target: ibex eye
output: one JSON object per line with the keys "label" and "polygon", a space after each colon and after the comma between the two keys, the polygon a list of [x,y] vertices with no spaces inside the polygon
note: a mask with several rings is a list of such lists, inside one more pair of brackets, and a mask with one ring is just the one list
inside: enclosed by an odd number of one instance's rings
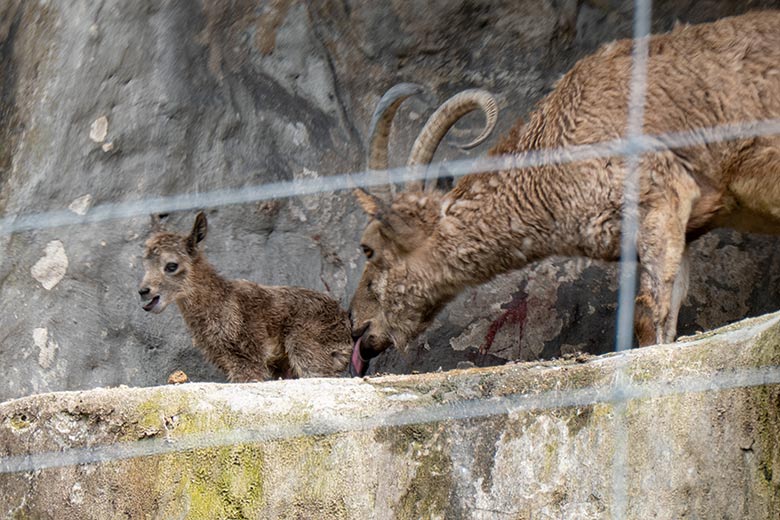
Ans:
{"label": "ibex eye", "polygon": [[178,268],[178,264],[176,263],[171,262],[166,264],[164,268],[165,272],[170,273],[171,273],[175,272]]}
{"label": "ibex eye", "polygon": [[361,245],[361,248],[367,259],[371,259],[374,254],[374,253],[373,249],[365,245]]}

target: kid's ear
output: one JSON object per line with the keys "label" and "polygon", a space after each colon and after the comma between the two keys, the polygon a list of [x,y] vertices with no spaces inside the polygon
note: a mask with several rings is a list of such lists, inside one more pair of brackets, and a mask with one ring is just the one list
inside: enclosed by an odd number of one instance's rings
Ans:
{"label": "kid's ear", "polygon": [[207,219],[204,212],[200,211],[196,216],[192,231],[187,240],[187,247],[188,251],[191,255],[196,252],[198,243],[205,239],[207,232]]}
{"label": "kid's ear", "polygon": [[164,230],[163,220],[169,215],[166,213],[161,213],[157,214],[153,213],[150,216],[151,232],[157,232]]}

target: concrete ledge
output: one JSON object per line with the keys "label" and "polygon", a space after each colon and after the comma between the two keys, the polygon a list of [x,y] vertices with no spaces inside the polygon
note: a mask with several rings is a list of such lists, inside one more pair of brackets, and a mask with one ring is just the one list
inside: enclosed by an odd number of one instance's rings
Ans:
{"label": "concrete ledge", "polygon": [[119,388],[37,395],[0,404],[0,515],[11,518],[406,518],[633,518],[732,518],[775,519],[780,517],[780,314],[771,314],[668,345],[577,361],[517,364],[496,368],[359,380],[305,380],[242,385],[202,384],[148,388]]}

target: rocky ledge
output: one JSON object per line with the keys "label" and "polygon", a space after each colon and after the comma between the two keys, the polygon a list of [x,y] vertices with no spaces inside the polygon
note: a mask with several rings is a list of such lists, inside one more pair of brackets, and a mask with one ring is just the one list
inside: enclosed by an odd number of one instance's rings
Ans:
{"label": "rocky ledge", "polygon": [[188,384],[149,388],[116,388],[36,395],[0,404],[0,515],[7,518],[517,518],[778,518],[780,507],[780,312],[665,345],[604,356],[427,374],[356,379],[319,379],[248,384]]}

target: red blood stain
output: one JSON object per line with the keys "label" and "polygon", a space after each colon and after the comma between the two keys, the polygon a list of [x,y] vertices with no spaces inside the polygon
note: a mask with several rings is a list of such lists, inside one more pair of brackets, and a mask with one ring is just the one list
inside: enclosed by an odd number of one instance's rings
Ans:
{"label": "red blood stain", "polygon": [[491,347],[499,330],[507,324],[518,325],[518,340],[522,339],[523,330],[527,315],[527,295],[523,290],[514,295],[511,301],[503,308],[507,309],[495,320],[490,325],[483,344],[480,348],[480,354],[486,354]]}

